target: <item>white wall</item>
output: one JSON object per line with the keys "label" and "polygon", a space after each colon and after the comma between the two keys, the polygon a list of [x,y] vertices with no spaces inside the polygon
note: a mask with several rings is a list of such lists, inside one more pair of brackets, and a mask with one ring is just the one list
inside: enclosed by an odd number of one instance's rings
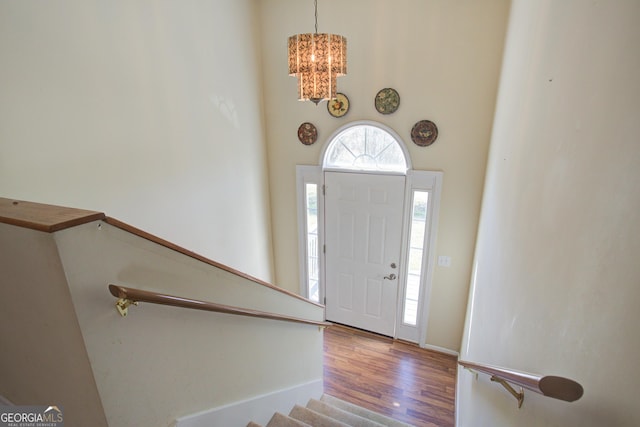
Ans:
{"label": "white wall", "polygon": [[[297,99],[296,79],[287,75],[287,37],[297,33],[314,31],[313,0],[262,0],[261,4],[263,62],[265,90],[265,112],[268,147],[274,245],[277,283],[297,292],[299,288],[296,217],[295,165],[300,164],[318,164],[321,148],[333,131],[352,120],[376,120],[394,129],[408,145],[414,168],[424,170],[442,170],[444,174],[437,248],[437,254],[452,256],[451,268],[437,267],[434,276],[427,343],[458,351],[461,340],[488,147],[509,5],[508,0],[462,1],[422,0],[323,0],[318,2],[318,31],[342,34],[348,39],[348,75],[338,79],[338,90],[348,95],[352,107],[344,118],[337,119],[328,115],[325,104],[300,103]],[[430,148],[420,148],[410,141],[410,128],[421,119],[432,119],[439,128],[439,138]],[[374,109],[374,95],[385,86],[397,89],[401,98],[400,109],[395,113],[384,117]],[[297,128],[305,121],[315,123],[319,133],[318,142],[311,146],[304,146],[297,140]]]}
{"label": "white wall", "polygon": [[53,2],[25,1],[0,1],[0,169],[0,196],[91,209],[103,212],[242,271],[269,281],[273,278],[265,146],[261,105],[260,59],[255,46],[258,35],[255,1],[249,0],[190,0],[84,1],[60,0]]}
{"label": "white wall", "polygon": [[640,147],[637,142],[640,131],[640,48],[640,2],[633,0],[590,2],[581,0],[537,1],[515,0],[512,8],[476,252],[475,267],[461,358],[535,373],[568,376],[584,385],[584,398],[571,404],[528,393],[520,411],[512,397],[485,377],[476,382],[470,373],[460,370],[458,384],[458,426],[640,426],[637,391],[640,378],[637,364],[640,342],[637,326],[640,322],[640,265],[637,260],[640,247]]}

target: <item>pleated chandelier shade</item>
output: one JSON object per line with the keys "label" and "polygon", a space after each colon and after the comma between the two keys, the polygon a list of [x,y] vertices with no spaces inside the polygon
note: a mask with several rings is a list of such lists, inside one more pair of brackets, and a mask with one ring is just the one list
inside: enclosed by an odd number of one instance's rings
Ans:
{"label": "pleated chandelier shade", "polygon": [[315,2],[316,33],[297,34],[288,38],[288,57],[289,75],[297,77],[298,81],[298,99],[302,101],[309,100],[317,104],[322,101],[336,98],[337,86],[336,82],[337,77],[347,75],[347,42],[345,37],[339,35],[323,33],[317,33],[317,0]]}

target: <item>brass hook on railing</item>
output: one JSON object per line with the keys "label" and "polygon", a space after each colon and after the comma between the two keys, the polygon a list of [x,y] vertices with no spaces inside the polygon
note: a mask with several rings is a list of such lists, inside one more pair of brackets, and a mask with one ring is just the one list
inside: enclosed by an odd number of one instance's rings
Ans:
{"label": "brass hook on railing", "polygon": [[511,394],[515,397],[518,403],[518,408],[521,408],[524,400],[524,390],[521,386],[519,393],[509,384],[503,379],[493,375],[490,379],[494,382],[498,382],[500,384]]}
{"label": "brass hook on railing", "polygon": [[129,300],[131,299],[120,298],[116,303],[116,307],[118,311],[122,317],[126,317],[128,313],[128,307],[131,305],[138,305],[138,301]]}

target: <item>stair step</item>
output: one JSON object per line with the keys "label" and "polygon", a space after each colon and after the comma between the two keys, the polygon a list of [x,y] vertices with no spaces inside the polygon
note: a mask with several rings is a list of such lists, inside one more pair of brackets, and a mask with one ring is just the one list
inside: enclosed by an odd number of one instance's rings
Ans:
{"label": "stair step", "polygon": [[276,412],[273,416],[269,422],[266,427],[312,427],[310,425],[290,417],[280,413]]}
{"label": "stair step", "polygon": [[[306,407],[295,405],[288,416],[277,411],[265,427],[414,427],[408,424],[395,420],[389,417],[350,403],[324,393],[320,400],[314,399],[309,400]],[[251,421],[246,427],[261,427],[261,425]]]}
{"label": "stair step", "polygon": [[295,405],[291,411],[289,416],[315,427],[349,427],[349,425],[337,420],[299,405]]}
{"label": "stair step", "polygon": [[334,397],[326,394],[321,397],[321,401],[327,404],[352,413],[364,418],[371,420],[388,427],[412,427],[411,425],[398,421],[386,416],[369,410]]}
{"label": "stair step", "polygon": [[352,427],[385,427],[385,425],[369,419],[344,410],[315,399],[311,399],[307,405],[307,408],[311,410],[322,414],[347,424]]}

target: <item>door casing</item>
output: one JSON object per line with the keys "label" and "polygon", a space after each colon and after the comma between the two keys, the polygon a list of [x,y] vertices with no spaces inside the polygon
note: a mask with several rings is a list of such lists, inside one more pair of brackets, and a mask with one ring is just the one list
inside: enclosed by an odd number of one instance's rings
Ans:
{"label": "door casing", "polygon": [[[400,266],[406,265],[411,209],[411,195],[413,191],[429,191],[429,208],[427,229],[425,235],[423,263],[417,326],[404,325],[401,318],[402,312],[403,297],[406,285],[406,273],[403,268],[398,270],[398,279],[399,293],[396,324],[394,337],[417,343],[422,347],[426,346],[426,333],[428,326],[431,288],[436,258],[435,248],[437,236],[438,217],[443,178],[443,173],[439,171],[426,171],[408,170],[406,176],[403,221],[401,257]],[[307,298],[306,231],[305,227],[304,188],[306,183],[314,183],[321,189],[324,184],[324,169],[320,166],[297,165],[296,169],[297,179],[298,205],[300,293]],[[325,243],[324,198],[319,190],[318,210],[319,246],[321,253]],[[323,255],[320,259],[320,302],[324,303],[325,291],[325,261]],[[369,172],[358,172],[365,174]]]}

